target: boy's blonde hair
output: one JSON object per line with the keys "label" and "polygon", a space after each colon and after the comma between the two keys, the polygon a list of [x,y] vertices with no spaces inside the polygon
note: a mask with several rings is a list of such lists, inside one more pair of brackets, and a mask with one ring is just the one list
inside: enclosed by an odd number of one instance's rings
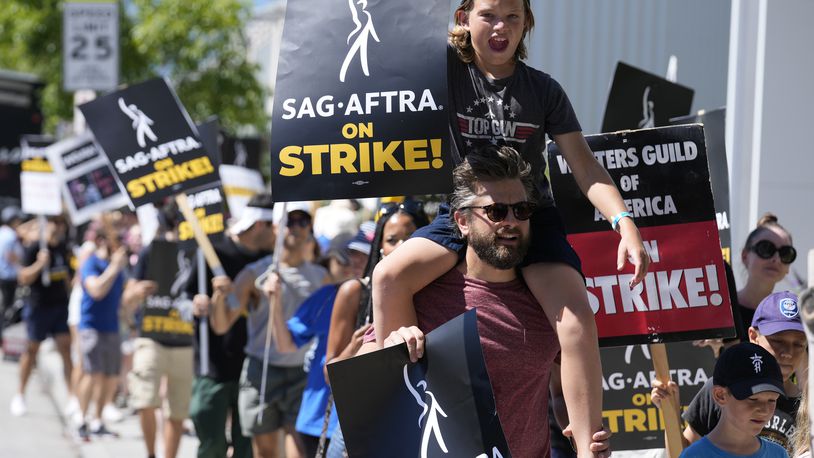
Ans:
{"label": "boy's blonde hair", "polygon": [[[468,13],[474,6],[475,0],[462,0],[454,14],[455,22],[455,26],[449,33],[449,42],[455,49],[460,59],[468,64],[474,60],[474,50],[472,46],[470,33],[460,24],[458,16],[460,12]],[[516,60],[524,60],[527,56],[527,50],[524,42],[526,35],[534,26],[534,17],[529,0],[523,0],[525,20],[524,30],[520,42],[517,47],[514,56]]]}

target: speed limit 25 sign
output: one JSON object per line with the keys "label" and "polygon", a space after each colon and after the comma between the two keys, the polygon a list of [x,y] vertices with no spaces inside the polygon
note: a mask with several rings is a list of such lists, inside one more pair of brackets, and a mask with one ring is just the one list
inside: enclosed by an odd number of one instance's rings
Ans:
{"label": "speed limit 25 sign", "polygon": [[118,84],[119,68],[119,31],[118,4],[114,1],[104,1],[85,0],[64,2],[63,29],[63,85],[66,92],[86,89],[100,91],[114,90]]}

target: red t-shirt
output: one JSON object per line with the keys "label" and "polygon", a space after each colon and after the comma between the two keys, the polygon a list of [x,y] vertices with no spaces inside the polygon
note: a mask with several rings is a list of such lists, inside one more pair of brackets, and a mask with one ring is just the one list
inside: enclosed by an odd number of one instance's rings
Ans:
{"label": "red t-shirt", "polygon": [[[512,454],[519,458],[550,457],[548,414],[548,390],[551,367],[560,350],[557,336],[541,307],[521,279],[503,283],[491,283],[464,276],[458,269],[454,268],[416,294],[414,302],[419,328],[426,334],[467,310],[477,308],[479,334],[487,370],[495,397],[498,414]],[[365,340],[375,340],[375,335],[370,331]]]}

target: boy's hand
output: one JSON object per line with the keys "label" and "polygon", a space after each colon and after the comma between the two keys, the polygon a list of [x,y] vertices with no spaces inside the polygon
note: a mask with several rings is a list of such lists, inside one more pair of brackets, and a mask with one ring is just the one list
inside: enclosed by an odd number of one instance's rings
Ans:
{"label": "boy's hand", "polygon": [[626,259],[634,266],[634,276],[631,280],[629,285],[631,288],[639,284],[644,278],[648,270],[650,262],[650,258],[644,247],[642,239],[638,229],[633,222],[631,218],[622,218],[619,224],[621,238],[617,252],[617,270],[621,271],[624,267]]}
{"label": "boy's hand", "polygon": [[[603,425],[601,430],[595,432],[592,436],[592,442],[589,448],[596,458],[607,458],[611,456],[612,452],[610,448],[610,440],[612,433],[606,429],[604,425]],[[573,439],[573,434],[570,423],[562,432],[563,436],[567,437],[575,449]]]}
{"label": "boy's hand", "polygon": [[673,381],[669,381],[666,386],[659,380],[655,380],[652,382],[651,399],[654,405],[656,405],[660,410],[663,402],[673,397],[678,401],[678,385]]}
{"label": "boy's hand", "polygon": [[407,347],[411,363],[417,362],[423,356],[424,350],[425,336],[421,330],[416,326],[409,327],[402,327],[395,331],[391,332],[389,336],[384,341],[384,348],[401,344],[403,342],[407,343]]}

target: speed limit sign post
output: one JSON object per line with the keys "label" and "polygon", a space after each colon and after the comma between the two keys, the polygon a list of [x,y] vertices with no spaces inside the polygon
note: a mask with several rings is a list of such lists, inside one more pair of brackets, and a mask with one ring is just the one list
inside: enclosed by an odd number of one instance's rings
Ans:
{"label": "speed limit sign post", "polygon": [[119,30],[118,3],[114,1],[96,1],[92,0],[74,1],[64,2],[63,25],[63,87],[68,92],[82,90],[108,91],[115,89],[118,84],[119,70]]}

